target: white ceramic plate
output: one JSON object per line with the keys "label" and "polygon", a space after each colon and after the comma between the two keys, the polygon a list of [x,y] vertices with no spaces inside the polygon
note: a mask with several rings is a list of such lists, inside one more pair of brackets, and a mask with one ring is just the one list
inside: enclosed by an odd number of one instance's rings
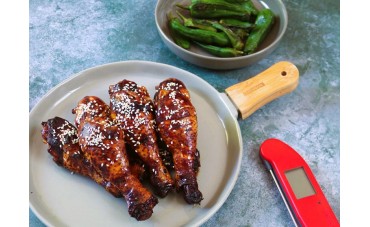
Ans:
{"label": "white ceramic plate", "polygon": [[[240,168],[242,153],[242,144],[239,126],[235,117],[227,107],[220,94],[206,82],[193,74],[175,67],[158,63],[139,61],[128,61],[104,65],[85,70],[60,84],[47,93],[32,110],[29,117],[29,191],[30,207],[37,216],[48,226],[180,226],[198,226],[210,218],[224,203],[231,191],[236,181]],[[172,193],[164,199],[160,199],[151,218],[140,223],[128,215],[126,202],[122,199],[115,198],[104,190],[104,188],[87,178],[74,174],[56,165],[47,151],[47,145],[43,144],[41,136],[41,122],[58,115],[74,123],[74,116],[71,111],[82,97],[89,95],[95,95],[109,103],[108,86],[124,79],[135,81],[139,85],[146,86],[152,97],[155,91],[155,86],[168,77],[175,77],[183,81],[189,90],[191,95],[192,101],[197,111],[199,124],[198,139],[198,149],[200,150],[201,164],[198,180],[200,190],[203,194],[204,198],[200,206],[193,206],[185,203],[181,194]]]}

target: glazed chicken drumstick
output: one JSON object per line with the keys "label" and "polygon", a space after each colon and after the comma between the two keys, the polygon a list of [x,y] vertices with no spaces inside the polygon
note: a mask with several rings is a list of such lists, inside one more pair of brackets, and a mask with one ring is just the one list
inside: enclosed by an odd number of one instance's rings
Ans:
{"label": "glazed chicken drumstick", "polygon": [[130,215],[138,220],[146,220],[152,215],[154,206],[158,203],[158,199],[151,194],[140,182],[137,177],[132,174],[129,167],[129,163],[125,147],[124,136],[123,130],[119,127],[113,124],[110,114],[109,106],[104,103],[100,98],[93,96],[85,96],[72,111],[76,116],[75,121],[78,131],[79,142],[83,153],[101,175],[119,189],[126,200],[128,207],[128,211]]}
{"label": "glazed chicken drumstick", "polygon": [[126,144],[131,147],[147,166],[150,178],[150,182],[158,196],[164,197],[174,188],[174,184],[170,174],[163,162],[159,154],[159,150],[157,142],[155,119],[152,101],[145,87],[138,86],[134,81],[124,80],[116,84],[109,87],[110,101],[111,115],[114,120],[119,123],[126,136],[125,138]]}
{"label": "glazed chicken drumstick", "polygon": [[154,97],[154,101],[156,120],[159,134],[166,146],[168,150],[172,153],[175,172],[175,177],[176,187],[178,191],[183,191],[183,195],[186,202],[190,204],[199,204],[203,197],[201,192],[199,191],[196,176],[197,170],[200,165],[199,158],[199,154],[197,151],[197,120],[196,111],[191,102],[189,93],[185,86],[181,81],[174,78],[169,78],[159,84],[157,91]]}
{"label": "glazed chicken drumstick", "polygon": [[122,197],[120,191],[113,185],[108,181],[107,181],[95,170],[90,162],[85,158],[80,149],[77,136],[77,128],[68,121],[59,117],[55,117],[53,118],[46,121],[48,122],[42,122],[42,128],[41,135],[42,133],[43,142],[48,145],[48,152],[52,155],[54,162],[58,165],[63,167],[72,172],[85,176],[89,177],[102,186],[115,197]]}

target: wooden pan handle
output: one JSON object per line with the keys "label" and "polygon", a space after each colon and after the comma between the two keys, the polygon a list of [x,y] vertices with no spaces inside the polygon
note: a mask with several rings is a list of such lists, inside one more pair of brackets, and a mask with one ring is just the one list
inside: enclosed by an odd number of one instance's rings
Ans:
{"label": "wooden pan handle", "polygon": [[299,78],[299,72],[296,66],[289,62],[283,61],[275,64],[270,67],[256,76],[245,81],[234,85],[225,90],[228,95],[238,109],[242,119],[245,119],[261,107],[271,101],[291,92],[297,87]]}

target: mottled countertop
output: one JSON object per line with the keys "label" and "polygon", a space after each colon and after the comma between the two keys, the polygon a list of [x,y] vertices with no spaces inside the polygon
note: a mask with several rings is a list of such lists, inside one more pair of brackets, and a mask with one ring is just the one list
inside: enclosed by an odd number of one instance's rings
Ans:
{"label": "mottled countertop", "polygon": [[[29,4],[29,100],[30,110],[52,88],[72,75],[87,68],[111,62],[131,60],[143,60],[164,63],[184,69],[201,77],[221,92],[226,88],[257,74],[276,62],[284,60],[293,62],[300,70],[300,84],[294,92],[263,107],[245,120],[239,120],[244,148],[240,174],[233,190],[224,204],[203,226],[293,226],[290,216],[271,177],[266,170],[259,157],[259,146],[266,139],[272,137],[279,138],[294,147],[306,160],[313,171],[338,219],[340,219],[340,111],[340,2],[325,0],[284,0],[289,16],[289,24],[285,35],[280,45],[270,56],[254,65],[240,69],[227,71],[214,71],[198,67],[185,62],[170,52],[161,40],[155,26],[154,13],[156,1],[147,1],[81,0],[77,1],[67,0],[31,0]],[[44,226],[30,209],[29,220],[30,226]]]}

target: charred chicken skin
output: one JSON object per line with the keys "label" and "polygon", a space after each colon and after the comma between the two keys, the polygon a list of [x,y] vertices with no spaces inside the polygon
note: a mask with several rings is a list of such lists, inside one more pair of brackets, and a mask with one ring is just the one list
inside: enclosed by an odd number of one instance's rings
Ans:
{"label": "charred chicken skin", "polygon": [[128,207],[128,211],[130,215],[140,221],[148,219],[152,215],[154,206],[158,203],[158,199],[154,196],[144,187],[136,176],[130,172],[129,163],[126,151],[123,131],[119,127],[115,125],[110,117],[110,113],[109,106],[104,103],[100,98],[93,96],[87,96],[78,102],[78,106],[71,111],[76,114],[75,123],[77,127],[79,141],[81,150],[97,171],[102,177],[110,182],[119,189],[126,200]]}
{"label": "charred chicken skin", "polygon": [[197,120],[196,111],[190,100],[190,95],[186,87],[181,81],[174,78],[169,78],[158,85],[154,99],[155,113],[158,130],[160,136],[167,148],[172,153],[175,172],[175,181],[177,190],[182,191],[185,201],[190,204],[199,204],[203,198],[202,193],[199,191],[196,177],[198,169],[200,165],[199,158],[199,154],[196,147],[197,143]]}
{"label": "charred chicken skin", "polygon": [[154,189],[156,194],[161,197],[165,197],[170,191],[174,189],[174,183],[169,172],[163,162],[159,154],[159,150],[157,142],[155,119],[152,101],[145,87],[140,87],[134,82],[127,80],[123,80],[116,84],[109,87],[110,101],[111,116],[121,127],[124,131],[126,144],[138,155],[145,164],[148,170],[150,182]]}
{"label": "charred chicken skin", "polygon": [[42,122],[42,128],[41,135],[42,133],[43,142],[48,145],[48,151],[52,156],[54,161],[57,165],[61,166],[74,173],[89,177],[102,186],[115,197],[122,197],[120,191],[113,185],[110,182],[105,180],[93,167],[89,160],[86,159],[80,149],[77,136],[77,128],[68,121],[59,117],[54,117],[46,122]]}

